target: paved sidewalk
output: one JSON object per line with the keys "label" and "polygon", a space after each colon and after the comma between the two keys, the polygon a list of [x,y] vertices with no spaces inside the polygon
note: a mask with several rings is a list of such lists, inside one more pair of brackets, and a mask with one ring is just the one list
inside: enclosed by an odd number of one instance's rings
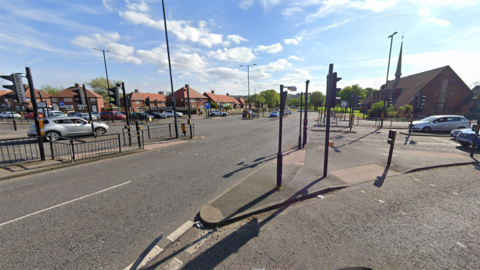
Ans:
{"label": "paved sidewalk", "polygon": [[458,165],[476,162],[465,154],[434,152],[395,150],[391,167],[386,167],[388,148],[344,145],[335,146],[329,150],[328,178],[323,178],[324,143],[309,142],[304,149],[299,150],[295,147],[283,152],[283,173],[282,186],[279,191],[276,187],[276,157],[260,160],[256,164],[258,169],[202,208],[199,214],[200,219],[205,226],[212,227],[221,226],[232,223],[250,216],[322,194],[344,188],[350,185],[376,179],[375,185],[381,186],[387,176],[393,176],[421,168],[428,168],[441,166]]}

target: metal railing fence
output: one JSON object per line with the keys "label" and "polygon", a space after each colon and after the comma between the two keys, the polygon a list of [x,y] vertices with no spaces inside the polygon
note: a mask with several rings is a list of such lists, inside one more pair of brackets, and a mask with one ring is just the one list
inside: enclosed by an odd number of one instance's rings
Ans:
{"label": "metal railing fence", "polygon": [[40,159],[41,157],[39,152],[38,139],[37,137],[26,137],[22,138],[4,139],[0,140],[0,153],[1,157],[0,160],[0,164],[15,163],[24,161]]}

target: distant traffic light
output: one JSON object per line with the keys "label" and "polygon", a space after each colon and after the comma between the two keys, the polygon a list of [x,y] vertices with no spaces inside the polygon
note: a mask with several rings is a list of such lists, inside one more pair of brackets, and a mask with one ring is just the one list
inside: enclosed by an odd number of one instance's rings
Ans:
{"label": "distant traffic light", "polygon": [[114,87],[108,89],[109,93],[109,97],[111,98],[111,104],[115,104],[118,107],[120,107],[120,101],[118,85]]}
{"label": "distant traffic light", "polygon": [[150,97],[147,97],[146,100],[146,106],[150,106]]}
{"label": "distant traffic light", "polygon": [[80,104],[83,105],[85,105],[86,104],[84,95],[82,90],[78,87],[77,87],[72,91],[76,94],[72,97],[76,98],[75,101]]}
{"label": "distant traffic light", "polygon": [[387,107],[389,107],[393,105],[393,99],[390,95],[390,97],[388,97],[387,102]]}
{"label": "distant traffic light", "polygon": [[426,96],[420,94],[418,97],[418,103],[417,108],[421,109],[425,109],[424,108],[426,101]]}
{"label": "distant traffic light", "polygon": [[10,75],[1,75],[0,77],[7,80],[11,81],[14,85],[3,85],[4,88],[12,90],[14,93],[18,102],[23,103],[27,103],[26,97],[25,95],[25,91],[22,80],[21,73],[13,73]]}
{"label": "distant traffic light", "polygon": [[156,98],[154,101],[154,106],[157,107],[158,107],[158,102]]}

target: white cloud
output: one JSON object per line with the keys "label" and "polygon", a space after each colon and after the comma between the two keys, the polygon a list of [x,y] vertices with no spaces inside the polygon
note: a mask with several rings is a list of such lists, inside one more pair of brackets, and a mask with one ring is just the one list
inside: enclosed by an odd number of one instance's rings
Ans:
{"label": "white cloud", "polygon": [[289,59],[295,60],[299,60],[303,61],[304,59],[305,58],[300,58],[292,55],[287,58]]}
{"label": "white cloud", "polygon": [[248,40],[238,35],[229,35],[227,36],[228,40],[230,40],[236,43],[237,44],[238,44],[242,41],[247,42],[245,41],[249,41]]}
{"label": "white cloud", "polygon": [[[182,52],[175,52],[171,57],[172,68],[182,71],[198,71],[205,68],[207,64],[204,58],[196,53],[191,54]],[[167,69],[168,67],[168,58],[165,46],[160,47],[156,47],[149,51],[147,50],[137,50],[136,55],[141,59],[148,63],[154,64],[160,68]]]}
{"label": "white cloud", "polygon": [[256,58],[251,49],[250,48],[242,47],[236,47],[238,48],[228,49],[224,49],[224,51],[220,50],[214,51],[208,53],[208,56],[216,58],[220,60],[227,61],[244,62],[248,62],[255,59]]}
{"label": "white cloud", "polygon": [[148,85],[148,82],[141,82],[138,84],[143,85]]}
{"label": "white cloud", "polygon": [[430,13],[430,9],[427,7],[423,7],[425,8],[420,9],[418,13],[423,16],[428,16]]}
{"label": "white cloud", "polygon": [[322,6],[317,9],[316,13],[311,13],[306,16],[306,21],[312,21],[318,18],[322,18],[334,12],[340,12],[344,9],[354,9],[367,10],[375,12],[380,12],[384,10],[397,3],[397,0],[388,0],[384,1],[380,0],[367,0],[363,2],[359,1],[341,0],[328,0],[322,2]]}
{"label": "white cloud", "polygon": [[135,3],[131,4],[128,0],[126,0],[127,6],[128,9],[132,11],[136,11],[146,13],[149,11],[149,6],[143,1],[142,1],[139,3]]}
{"label": "white cloud", "polygon": [[109,0],[102,0],[102,3],[105,7],[106,8],[110,11],[114,11],[113,10],[109,3],[108,4]]}
{"label": "white cloud", "polygon": [[250,8],[253,4],[253,0],[242,0],[242,1],[239,6],[244,9],[246,9]]}
{"label": "white cloud", "polygon": [[289,17],[298,12],[301,12],[302,10],[301,8],[297,7],[291,7],[286,9],[282,12],[282,16],[283,15],[287,17]]}
{"label": "white cloud", "polygon": [[250,73],[250,77],[257,80],[266,79],[271,77],[271,73],[281,70],[283,70],[292,65],[293,64],[289,63],[286,59],[280,59],[275,62],[272,62],[267,65],[261,66],[256,66],[251,69]]}
{"label": "white cloud", "polygon": [[246,77],[244,73],[237,69],[233,69],[224,67],[218,67],[216,68],[211,68],[203,70],[203,73],[210,76],[216,77],[223,80],[237,80]]}
{"label": "white cloud", "polygon": [[254,50],[257,51],[271,53],[277,53],[281,51],[282,49],[282,45],[279,43],[278,43],[268,46],[259,45],[257,49]]}
{"label": "white cloud", "polygon": [[73,44],[78,46],[88,48],[92,48],[98,46],[112,43],[116,43],[121,37],[117,32],[109,32],[111,33],[103,34],[93,34],[90,36],[79,36],[72,40]]}
{"label": "white cloud", "polygon": [[[206,28],[206,22],[203,21],[199,22],[199,28],[192,27],[188,21],[178,20],[167,21],[169,31],[175,35],[179,41],[186,41],[188,40],[192,42],[198,43],[207,47],[211,47],[215,45],[229,46],[231,41],[224,41],[222,35],[218,34],[211,33],[210,29]],[[156,21],[152,19],[146,14],[130,11],[120,12],[119,13],[120,16],[130,22],[136,25],[146,25],[146,26],[162,30],[164,30],[163,21]]]}
{"label": "white cloud", "polygon": [[207,26],[207,22],[202,20],[199,22],[199,28],[205,28]]}
{"label": "white cloud", "polygon": [[297,39],[284,39],[284,43],[287,45],[291,44],[298,45],[299,43]]}
{"label": "white cloud", "polygon": [[450,24],[450,22],[446,20],[443,20],[432,17],[431,17],[426,21],[431,22],[438,25],[445,26]]}

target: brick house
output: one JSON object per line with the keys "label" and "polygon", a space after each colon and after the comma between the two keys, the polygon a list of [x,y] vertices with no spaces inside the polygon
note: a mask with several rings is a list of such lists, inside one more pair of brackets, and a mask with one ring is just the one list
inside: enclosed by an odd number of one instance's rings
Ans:
{"label": "brick house", "polygon": [[229,96],[228,92],[226,95],[221,95],[215,94],[214,90],[211,90],[211,93],[205,92],[203,95],[207,98],[208,102],[212,102],[213,101],[219,104],[219,106],[224,107],[229,106],[233,109],[239,109],[240,107],[240,102],[236,99],[233,97]]}
{"label": "brick house", "polygon": [[[154,100],[157,100],[159,109],[161,107],[166,107],[166,98],[162,90],[158,94],[152,93],[140,93],[137,88],[135,91],[127,95],[127,99],[130,103],[129,104],[130,107],[133,112],[142,112],[145,110],[146,106],[146,100],[149,96],[151,102],[150,106],[152,109],[156,109],[154,104]],[[123,98],[122,101],[122,107],[124,106],[123,103]]]}
{"label": "brick house", "polygon": [[[413,106],[416,92],[426,97],[425,105],[423,109],[416,109],[414,113],[420,115],[443,114],[462,113],[469,112],[466,103],[472,98],[472,91],[454,71],[450,66],[445,66],[436,69],[400,78],[400,80],[396,88],[392,92],[391,89],[394,81],[388,81],[387,86],[387,99],[391,97],[393,101],[393,107],[398,108],[408,104]],[[382,85],[381,90],[372,93],[372,99],[366,99],[364,102],[367,106],[377,102],[382,101],[383,97],[385,85]]]}
{"label": "brick house", "polygon": [[245,108],[245,101],[242,97],[238,97],[240,98],[237,98],[237,100],[239,103],[239,108],[243,108],[241,109]]}
{"label": "brick house", "polygon": [[[207,102],[207,98],[192,88],[190,86],[189,91],[190,99],[191,99],[190,103],[192,107],[198,110],[199,109],[203,109],[205,105],[205,102]],[[187,107],[187,88],[183,87],[174,92],[174,94],[177,108],[178,107]],[[172,94],[166,96],[166,100],[167,106],[173,106]]]}
{"label": "brick house", "polygon": [[[75,85],[61,91],[55,94],[50,96],[50,100],[54,109],[54,110],[58,110],[62,111],[66,113],[72,111],[84,112],[88,112],[86,105],[82,105],[77,102],[78,98],[73,97],[77,94],[73,90],[79,87],[83,91],[79,84],[75,84]],[[92,112],[100,112],[104,107],[104,101],[102,96],[90,90],[86,89],[87,94]],[[60,106],[60,102],[64,102],[64,106]]]}

